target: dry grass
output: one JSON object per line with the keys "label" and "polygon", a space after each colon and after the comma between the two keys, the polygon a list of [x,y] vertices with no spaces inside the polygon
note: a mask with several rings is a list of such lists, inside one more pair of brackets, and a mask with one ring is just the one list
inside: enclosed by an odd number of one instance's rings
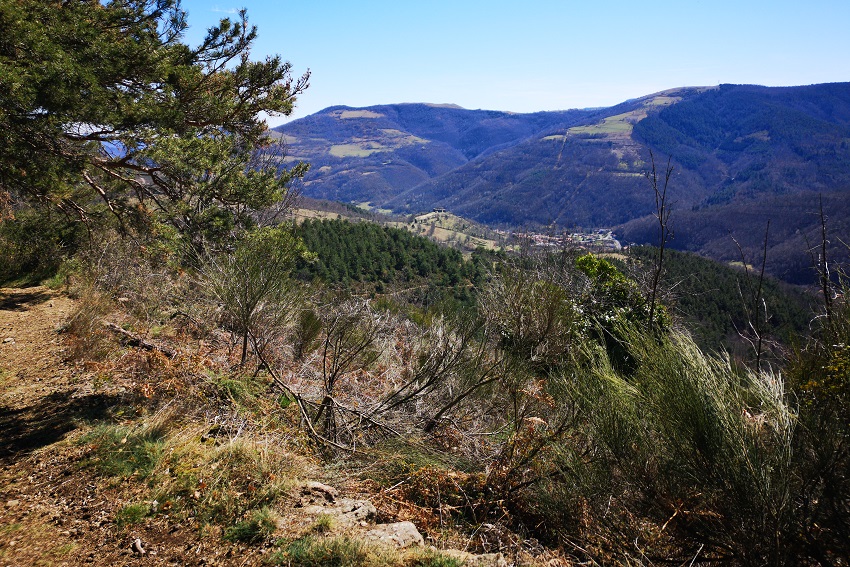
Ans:
{"label": "dry grass", "polygon": [[291,567],[338,567],[346,566],[373,567],[461,567],[463,561],[427,548],[417,548],[401,551],[367,543],[355,538],[347,537],[332,537],[326,538],[309,535],[284,544],[278,551],[270,557],[270,564]]}

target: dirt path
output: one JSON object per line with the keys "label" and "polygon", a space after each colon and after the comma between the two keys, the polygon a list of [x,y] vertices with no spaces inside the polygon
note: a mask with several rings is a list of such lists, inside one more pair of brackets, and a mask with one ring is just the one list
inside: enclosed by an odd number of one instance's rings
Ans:
{"label": "dirt path", "polygon": [[[114,409],[132,402],[118,388],[96,386],[89,373],[68,363],[65,344],[75,344],[57,331],[76,308],[75,301],[41,286],[27,289],[0,289],[0,567],[61,566],[127,567],[140,565],[151,566],[257,567],[268,564],[268,554],[276,548],[271,540],[255,546],[223,540],[220,527],[203,525],[194,518],[172,519],[168,513],[154,514],[137,523],[122,526],[115,519],[130,504],[146,503],[149,493],[141,479],[101,476],[88,463],[92,458],[92,444],[84,441],[84,433],[103,423],[115,422]],[[280,510],[286,533],[303,533],[315,519],[293,501]],[[362,535],[365,522],[342,528]],[[305,461],[302,473],[317,473]],[[344,509],[350,499],[342,498],[336,507]],[[137,551],[134,541],[144,545],[144,552]]]}
{"label": "dirt path", "polygon": [[[129,481],[116,482],[96,475],[89,467],[81,466],[90,456],[89,446],[79,443],[80,433],[93,425],[113,420],[108,411],[127,401],[107,387],[93,387],[90,375],[66,363],[65,338],[57,330],[76,308],[75,301],[41,286],[27,289],[0,289],[0,567],[63,566],[119,567],[124,566],[254,566],[264,564],[266,550],[225,543],[218,534],[207,537],[197,524],[172,522],[167,515],[150,518],[142,524],[124,528],[115,524],[116,513],[136,498],[143,485]],[[133,553],[133,541],[144,541],[145,555]]]}
{"label": "dirt path", "polygon": [[63,364],[62,341],[57,329],[73,308],[73,301],[44,287],[34,287],[22,289],[0,289],[0,432],[0,464],[10,464],[33,451],[56,442],[74,426],[69,421],[68,405],[73,389],[70,370]]}
{"label": "dirt path", "polygon": [[49,519],[59,508],[39,488],[47,477],[53,476],[52,467],[57,464],[55,457],[40,458],[37,453],[60,440],[75,427],[70,401],[74,389],[70,369],[63,363],[62,340],[56,329],[74,308],[73,301],[42,286],[23,289],[0,289],[0,565],[59,565],[75,545],[68,539],[62,538],[60,526],[50,524]]}
{"label": "dirt path", "polygon": [[110,402],[107,398],[79,385],[72,368],[65,363],[63,338],[57,330],[75,308],[74,301],[43,286],[23,289],[0,289],[0,566],[38,566],[102,564],[98,559],[108,559],[115,565],[115,558],[99,557],[97,550],[103,546],[118,548],[107,531],[102,530],[110,507],[102,498],[102,492],[90,476],[78,474],[78,461],[82,452],[80,446],[61,442],[84,422],[102,417]]}

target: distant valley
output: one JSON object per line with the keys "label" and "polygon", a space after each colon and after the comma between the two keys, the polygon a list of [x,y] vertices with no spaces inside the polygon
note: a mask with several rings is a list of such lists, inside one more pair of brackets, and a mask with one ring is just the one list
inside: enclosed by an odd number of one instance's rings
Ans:
{"label": "distant valley", "polygon": [[768,269],[776,276],[797,284],[813,280],[811,248],[820,241],[820,204],[822,200],[830,238],[829,254],[837,260],[847,258],[846,236],[850,230],[850,83],[839,83],[801,87],[773,88],[744,85],[672,89],[606,108],[525,114],[463,109],[446,105],[404,104],[363,108],[333,107],[276,129],[286,142],[289,160],[312,163],[303,190],[310,197],[368,205],[402,214],[419,214],[437,207],[490,226],[503,228],[550,227],[568,231],[600,227],[612,228],[623,242],[654,243],[654,196],[645,176],[652,151],[660,169],[671,156],[675,171],[669,188],[674,205],[672,246],[727,262],[760,257],[768,219]]}

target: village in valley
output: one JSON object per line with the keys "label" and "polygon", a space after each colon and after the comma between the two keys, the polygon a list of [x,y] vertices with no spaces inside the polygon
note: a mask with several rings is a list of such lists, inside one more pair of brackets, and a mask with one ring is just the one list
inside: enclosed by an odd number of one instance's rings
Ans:
{"label": "village in valley", "polygon": [[595,252],[617,252],[622,250],[624,246],[616,239],[612,230],[607,228],[599,228],[569,231],[553,226],[545,230],[521,229],[513,230],[491,229],[450,213],[445,208],[437,207],[430,212],[414,216],[407,227],[414,232],[456,244],[464,248],[474,248],[480,246],[493,249],[529,245],[539,248],[557,249],[562,248],[580,248]]}
{"label": "village in valley", "polygon": [[555,233],[557,232],[542,233],[530,231],[504,231],[507,238],[512,238],[520,242],[525,240],[538,247],[545,248],[581,248],[596,252],[615,252],[623,249],[622,244],[615,238],[614,233],[609,229],[601,228],[588,231],[569,232]]}

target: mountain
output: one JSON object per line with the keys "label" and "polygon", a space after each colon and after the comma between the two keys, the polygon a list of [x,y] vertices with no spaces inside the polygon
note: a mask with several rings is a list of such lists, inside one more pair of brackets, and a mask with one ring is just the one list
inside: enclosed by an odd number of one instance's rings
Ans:
{"label": "mountain", "polygon": [[[850,83],[840,83],[800,87],[778,88],[728,85],[681,102],[641,121],[635,128],[634,138],[662,155],[672,155],[679,168],[689,176],[692,184],[674,188],[674,193],[683,197],[683,205],[674,214],[674,246],[722,260],[741,260],[736,239],[750,258],[759,254],[770,221],[767,243],[768,269],[781,278],[798,283],[811,282],[813,258],[809,252],[822,241],[821,210],[826,224],[829,254],[836,260],[848,260],[847,236],[850,232]],[[619,232],[626,240],[647,241],[652,219],[643,218],[624,223]],[[698,193],[692,186],[709,190],[700,202],[685,199]]]}
{"label": "mountain", "polygon": [[335,107],[279,128],[294,158],[314,164],[304,188],[307,195],[338,200],[365,202],[401,213],[418,213],[438,206],[481,223],[504,226],[615,227],[623,241],[655,242],[654,195],[644,175],[649,168],[651,151],[661,169],[670,157],[674,172],[670,182],[674,236],[670,245],[725,261],[760,258],[768,219],[768,270],[793,283],[813,280],[811,249],[821,238],[820,204],[822,200],[834,259],[847,259],[847,249],[838,239],[850,231],[850,82],[799,87],[765,87],[750,85],[678,88],[627,101],[612,108],[517,114],[422,105],[395,105],[357,109]]}
{"label": "mountain", "polygon": [[339,106],[330,108],[275,129],[287,146],[288,161],[304,160],[312,164],[311,171],[305,179],[305,193],[310,197],[353,202],[370,202],[383,205],[399,193],[460,167],[499,148],[512,145],[542,130],[556,125],[574,122],[594,112],[580,110],[526,114],[478,110],[466,110],[452,105],[398,104],[357,109]]}
{"label": "mountain", "polygon": [[648,158],[645,150],[632,136],[634,126],[654,111],[677,102],[693,90],[677,89],[635,100],[542,131],[513,145],[480,157],[463,166],[402,193],[387,203],[390,208],[403,211],[414,211],[439,206],[483,223],[510,225],[558,224],[563,227],[613,226],[651,212],[653,202],[643,177]]}

